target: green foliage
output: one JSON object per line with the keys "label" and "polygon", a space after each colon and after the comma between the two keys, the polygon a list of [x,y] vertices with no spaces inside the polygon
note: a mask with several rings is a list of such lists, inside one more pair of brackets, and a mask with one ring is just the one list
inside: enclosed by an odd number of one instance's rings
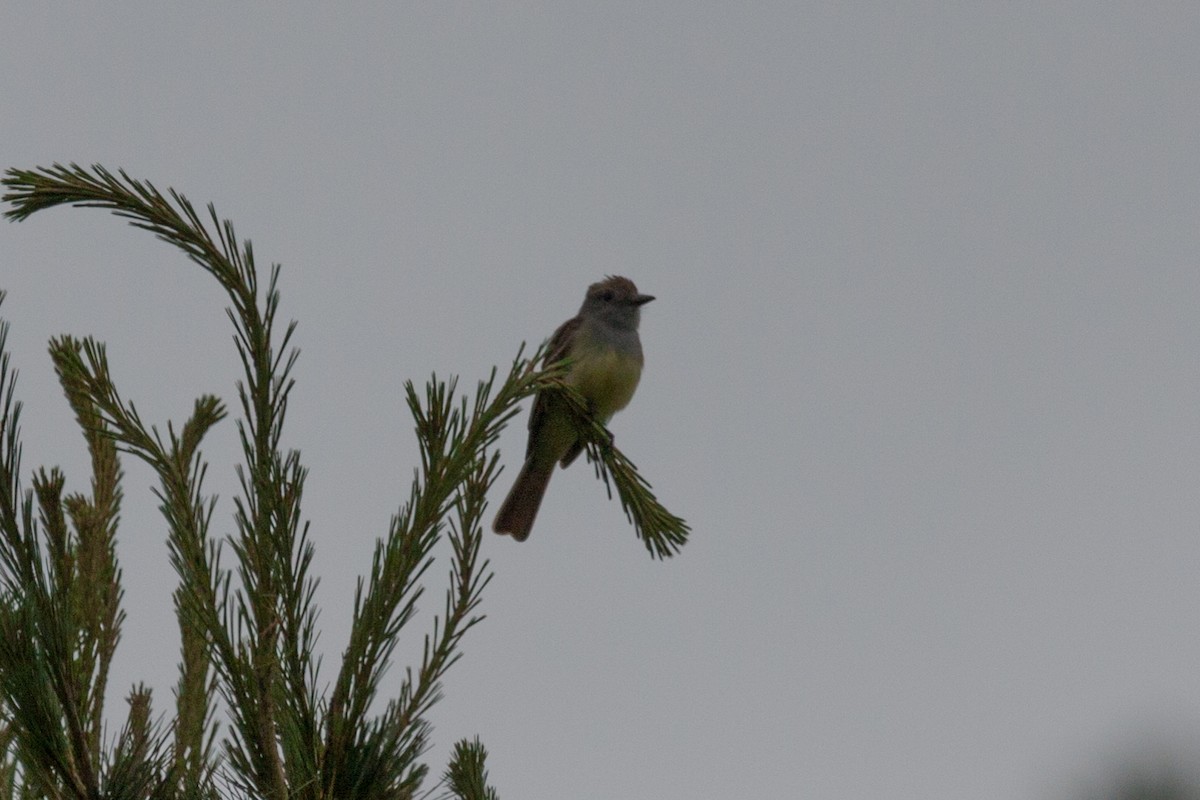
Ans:
{"label": "green foliage", "polygon": [[613,437],[601,423],[587,413],[587,402],[574,388],[562,381],[557,374],[552,373],[548,376],[547,387],[564,393],[577,417],[577,421],[587,440],[585,451],[588,461],[593,464],[597,476],[604,484],[611,500],[614,485],[626,516],[634,524],[637,534],[653,557],[661,559],[675,555],[686,543],[691,530],[685,520],[669,512],[655,497],[648,482],[643,478],[633,463],[613,445]]}
{"label": "green foliage", "polygon": [[[520,352],[500,383],[495,372],[468,397],[458,395],[455,381],[430,380],[423,394],[406,384],[407,403],[415,421],[421,461],[408,497],[375,547],[370,571],[356,589],[352,630],[330,691],[319,678],[311,542],[300,509],[307,472],[297,451],[282,446],[282,432],[297,352],[290,344],[296,323],[278,326],[278,264],[261,286],[252,250],[209,205],[206,223],[184,196],[103,169],[56,165],[48,170],[10,170],[4,180],[10,220],[61,204],[104,208],[179,248],[225,288],[243,374],[237,384],[240,492],[234,499],[235,532],[223,543],[209,533],[215,499],[204,491],[203,438],[228,412],[220,398],[202,395],[183,424],[147,425],[113,385],[105,346],[89,338],[55,337],[49,355],[91,454],[91,494],[66,494],[62,472],[37,470],[27,491],[21,487],[20,405],[5,343],[7,324],[0,321],[0,798],[216,798],[231,794],[268,798],[411,798],[419,791],[429,771],[419,758],[429,745],[428,711],[440,696],[442,677],[461,655],[461,638],[479,622],[481,595],[492,576],[480,554],[486,496],[500,469],[495,442],[522,399],[543,388],[561,389],[561,366],[538,373]],[[179,578],[173,601],[182,636],[172,723],[155,722],[148,688],[132,688],[126,722],[111,741],[105,741],[103,710],[109,668],[123,625],[121,574],[114,545],[121,504],[120,453],[142,458],[157,474],[156,496],[167,526],[170,561]],[[624,508],[653,556],[670,556],[686,542],[687,524],[662,508],[604,428],[584,417],[591,457],[607,486],[616,485]],[[414,620],[435,545],[445,536],[451,545],[451,568],[442,612],[434,617],[419,666],[407,669],[399,693],[380,706],[379,684],[402,629]],[[480,742],[458,744],[444,782],[458,798],[496,798],[487,785]],[[228,712],[224,734],[214,712],[218,697]]]}
{"label": "green foliage", "polygon": [[463,800],[498,800],[498,795],[495,789],[488,786],[485,765],[487,753],[479,738],[472,741],[462,740],[455,745],[450,765],[444,775],[443,780],[453,797]]}

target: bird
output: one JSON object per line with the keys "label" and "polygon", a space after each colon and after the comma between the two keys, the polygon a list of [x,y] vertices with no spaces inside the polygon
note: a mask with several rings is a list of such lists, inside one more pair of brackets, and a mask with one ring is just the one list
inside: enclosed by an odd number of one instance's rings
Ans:
{"label": "bird", "polygon": [[[632,280],[619,276],[610,276],[589,286],[578,314],[560,325],[552,336],[542,363],[546,367],[568,359],[563,381],[582,396],[592,417],[604,424],[629,404],[640,380],[644,358],[638,331],[642,306],[656,298],[640,293]],[[529,433],[524,464],[492,524],[495,533],[511,535],[515,541],[527,540],[556,463],[567,468],[585,448],[575,413],[559,390],[543,389],[536,394],[528,422]]]}

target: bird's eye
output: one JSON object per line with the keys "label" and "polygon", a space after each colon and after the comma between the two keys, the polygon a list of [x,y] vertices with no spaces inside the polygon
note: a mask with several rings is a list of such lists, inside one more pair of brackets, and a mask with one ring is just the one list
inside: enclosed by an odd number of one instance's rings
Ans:
{"label": "bird's eye", "polygon": [[606,290],[602,293],[601,298],[606,302],[611,302],[614,298],[614,292],[611,290]]}

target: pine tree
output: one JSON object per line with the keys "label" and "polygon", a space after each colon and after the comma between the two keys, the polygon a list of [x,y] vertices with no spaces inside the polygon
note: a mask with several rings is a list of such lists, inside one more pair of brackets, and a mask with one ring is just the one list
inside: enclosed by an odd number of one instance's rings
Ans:
{"label": "pine tree", "polygon": [[[207,466],[199,449],[207,432],[229,414],[220,398],[202,395],[183,424],[147,425],[114,386],[104,345],[88,337],[55,336],[50,357],[91,454],[91,494],[67,494],[61,471],[38,469],[28,490],[21,486],[20,404],[6,346],[7,323],[0,324],[0,796],[10,798],[411,798],[421,793],[429,768],[420,760],[430,741],[429,709],[439,698],[442,677],[460,656],[461,638],[483,618],[479,603],[493,573],[480,554],[486,495],[500,471],[495,442],[523,399],[540,390],[561,391],[573,402],[589,441],[587,455],[612,497],[612,487],[651,556],[670,557],[686,543],[688,526],[657,503],[648,485],[562,380],[563,363],[536,370],[542,351],[526,359],[520,350],[501,382],[495,372],[468,397],[458,395],[456,381],[431,378],[422,393],[405,384],[420,448],[420,465],[407,498],[376,545],[370,567],[356,588],[352,630],[330,691],[318,679],[312,543],[300,509],[307,473],[297,451],[282,449],[281,436],[298,351],[290,344],[296,323],[278,326],[280,266],[273,265],[262,287],[249,240],[239,244],[232,225],[208,206],[207,224],[184,196],[103,168],[55,165],[48,169],[7,171],[6,217],[19,221],[40,210],[64,204],[105,208],[180,249],[225,289],[243,374],[237,388],[242,457],[232,536],[220,542],[209,532],[216,501],[203,490]],[[106,741],[103,715],[108,672],[123,624],[121,574],[115,548],[122,491],[121,454],[142,458],[158,476],[155,491],[166,525],[171,565],[179,578],[173,601],[180,629],[181,653],[173,719],[156,722],[148,687],[132,687],[127,717],[117,736]],[[433,618],[419,665],[407,669],[398,695],[382,702],[378,685],[402,629],[414,621],[434,547],[444,534],[452,545],[450,580],[442,612]],[[486,750],[478,740],[458,742],[440,784],[455,798],[497,798],[486,782]],[[227,713],[224,728],[217,712],[218,698]]]}

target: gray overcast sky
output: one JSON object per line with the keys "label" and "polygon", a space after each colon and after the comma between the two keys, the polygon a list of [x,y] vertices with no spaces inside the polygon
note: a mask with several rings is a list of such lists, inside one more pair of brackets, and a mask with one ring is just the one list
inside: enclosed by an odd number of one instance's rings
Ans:
{"label": "gray overcast sky", "polygon": [[[588,282],[622,273],[659,298],[642,317],[647,368],[635,402],[612,423],[618,441],[695,533],[681,557],[653,563],[585,465],[557,474],[530,542],[487,537],[496,577],[435,715],[435,774],[454,740],[479,733],[491,752],[491,777],[504,798],[885,797],[889,798],[1061,798],[1094,772],[1149,752],[1196,760],[1200,717],[1200,435],[1196,308],[1200,290],[1200,5],[1056,3],[820,4],[573,3],[366,5],[5,4],[0,15],[0,166],[100,162],[216,205],[254,244],[260,263],[282,262],[283,315],[299,320],[300,362],[286,441],[305,455],[327,678],[345,641],[354,585],[417,463],[401,382],[457,373],[466,387],[575,312]],[[108,343],[119,385],[151,421],[182,420],[203,391],[232,399],[237,362],[219,288],[174,250],[96,210],[58,210],[0,230],[0,277],[25,412],[25,467],[58,462],[81,489],[87,464],[44,350],[54,333],[92,334]],[[165,709],[177,659],[167,554],[146,468],[128,460],[121,555],[129,617],[113,680],[116,695],[146,679]],[[209,453],[221,531],[231,530],[236,432],[228,421],[213,436]],[[509,482],[523,448],[524,417],[502,439]],[[441,583],[431,582],[425,612],[440,608]]]}

